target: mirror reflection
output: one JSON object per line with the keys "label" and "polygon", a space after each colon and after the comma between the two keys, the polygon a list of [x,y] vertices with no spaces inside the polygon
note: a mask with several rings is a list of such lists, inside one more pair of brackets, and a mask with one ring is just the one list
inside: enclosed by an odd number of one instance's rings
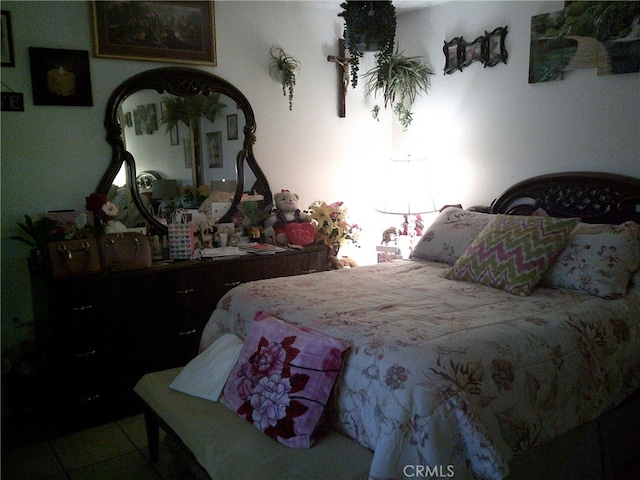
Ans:
{"label": "mirror reflection", "polygon": [[[267,181],[253,154],[256,126],[252,108],[245,96],[234,86],[220,77],[193,68],[165,67],[140,73],[125,81],[112,92],[107,107],[105,122],[107,140],[112,147],[112,161],[95,191],[107,194],[120,210],[119,220],[128,227],[149,226],[160,233],[167,231],[165,219],[170,221],[169,210],[178,207],[199,210],[198,215],[206,213],[207,221],[227,223],[242,216],[240,207],[256,201],[259,213],[271,203],[271,192]],[[157,214],[162,205],[164,218]]]}
{"label": "mirror reflection", "polygon": [[[175,207],[197,208],[215,191],[213,201],[220,203],[232,201],[235,192],[236,166],[236,155],[243,147],[241,135],[245,123],[243,112],[237,108],[237,103],[225,95],[213,94],[206,96],[179,97],[150,90],[142,90],[130,96],[122,103],[120,115],[125,147],[135,159],[138,174],[137,188],[147,206],[152,206],[156,212],[161,205],[165,214],[170,214]],[[120,208],[122,221],[128,227],[144,225],[144,220],[127,194],[126,172],[124,165],[113,183],[119,188],[118,196],[114,196],[114,202]],[[243,191],[249,192],[257,179],[251,170],[247,168],[244,178]]]}

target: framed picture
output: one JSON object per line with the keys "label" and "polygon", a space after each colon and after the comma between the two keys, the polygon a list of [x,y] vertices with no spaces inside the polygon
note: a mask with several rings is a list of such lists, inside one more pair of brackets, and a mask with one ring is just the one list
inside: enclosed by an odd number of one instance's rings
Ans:
{"label": "framed picture", "polygon": [[505,47],[505,39],[507,32],[508,34],[507,26],[503,27],[499,27],[495,29],[490,33],[485,31],[486,38],[485,42],[486,50],[487,50],[484,62],[484,66],[492,67],[499,63],[507,63],[508,54]]}
{"label": "framed picture", "polygon": [[116,2],[92,1],[94,53],[96,57],[159,61],[212,65],[216,65],[216,53],[214,1],[120,1]]}
{"label": "framed picture", "polygon": [[486,49],[485,44],[486,36],[479,36],[471,43],[461,42],[462,56],[463,61],[461,66],[464,68],[476,61],[480,61],[485,62],[486,54]]}
{"label": "framed picture", "polygon": [[449,41],[444,43],[443,52],[445,56],[445,63],[444,74],[451,74],[457,70],[462,70],[462,49],[463,51],[462,44],[463,40],[462,37],[457,37]]}
{"label": "framed picture", "polygon": [[215,132],[210,132],[206,134],[207,140],[207,145],[206,154],[208,157],[208,164],[209,168],[219,168],[223,167],[222,146],[222,135],[220,131]]}
{"label": "framed picture", "polygon": [[184,167],[188,169],[192,169],[192,153],[191,142],[190,137],[183,137],[182,143],[183,141],[184,159]]}
{"label": "framed picture", "polygon": [[238,118],[237,114],[232,114],[227,116],[227,140],[233,140],[238,139]]}
{"label": "framed picture", "polygon": [[1,36],[0,54],[1,58],[1,67],[15,67],[15,60],[12,29],[10,11],[1,10],[1,31],[0,29]]}
{"label": "framed picture", "polygon": [[29,47],[29,52],[34,105],[88,106],[93,106],[88,52],[80,50],[71,50]]}

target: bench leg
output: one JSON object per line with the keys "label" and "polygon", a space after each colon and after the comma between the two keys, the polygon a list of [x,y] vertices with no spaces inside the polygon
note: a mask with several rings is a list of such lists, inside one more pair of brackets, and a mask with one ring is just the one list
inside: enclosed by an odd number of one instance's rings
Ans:
{"label": "bench leg", "polygon": [[159,460],[159,424],[153,411],[152,413],[149,408],[145,408],[144,416],[147,439],[151,463],[157,463]]}

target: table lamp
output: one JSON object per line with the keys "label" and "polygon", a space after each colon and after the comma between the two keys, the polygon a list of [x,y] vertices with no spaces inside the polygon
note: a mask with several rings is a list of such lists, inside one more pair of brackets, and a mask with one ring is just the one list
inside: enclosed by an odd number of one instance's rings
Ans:
{"label": "table lamp", "polygon": [[405,216],[408,225],[407,229],[411,251],[415,243],[416,230],[415,229],[416,215],[437,211],[432,195],[428,186],[430,175],[426,159],[407,157],[400,159],[391,159],[384,172],[383,190],[379,196],[375,207],[377,211],[384,213]]}

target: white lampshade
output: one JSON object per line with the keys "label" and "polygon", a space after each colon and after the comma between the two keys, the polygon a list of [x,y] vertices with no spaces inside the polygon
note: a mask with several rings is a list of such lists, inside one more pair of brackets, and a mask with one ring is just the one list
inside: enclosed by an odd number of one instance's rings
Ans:
{"label": "white lampshade", "polygon": [[414,215],[437,211],[429,186],[430,174],[427,160],[408,157],[401,159],[392,159],[383,171],[383,182],[375,205],[375,209],[383,213],[403,215]]}

